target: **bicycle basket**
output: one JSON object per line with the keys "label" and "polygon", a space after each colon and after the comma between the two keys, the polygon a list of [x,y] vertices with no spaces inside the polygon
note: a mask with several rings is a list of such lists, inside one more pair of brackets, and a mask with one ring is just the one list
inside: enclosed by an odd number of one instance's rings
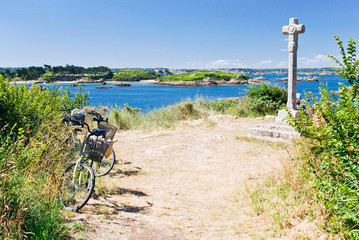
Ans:
{"label": "bicycle basket", "polygon": [[[71,112],[71,120],[75,120],[82,123],[83,124],[85,120],[85,116],[86,114],[84,110],[80,109],[73,109]],[[79,124],[72,122],[72,125],[79,125]]]}
{"label": "bicycle basket", "polygon": [[106,138],[111,139],[111,141],[114,137],[116,133],[117,129],[115,126],[108,124],[104,123],[100,123],[99,126],[100,129],[105,129],[107,131]]}
{"label": "bicycle basket", "polygon": [[100,137],[91,136],[86,139],[86,140],[84,149],[82,153],[83,156],[94,161],[101,162],[101,161],[107,150],[111,147],[113,143],[112,140],[107,140]]}

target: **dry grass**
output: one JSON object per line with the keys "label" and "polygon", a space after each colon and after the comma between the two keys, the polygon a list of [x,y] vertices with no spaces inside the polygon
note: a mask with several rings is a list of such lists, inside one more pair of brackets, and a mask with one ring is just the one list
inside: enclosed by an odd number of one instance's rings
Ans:
{"label": "dry grass", "polygon": [[[91,199],[82,211],[68,218],[74,221],[85,220],[87,225],[96,232],[81,231],[73,234],[75,239],[84,236],[91,239],[265,239],[273,237],[299,239],[305,239],[315,235],[316,230],[304,231],[305,227],[315,228],[309,210],[313,204],[307,199],[294,194],[304,183],[293,175],[294,162],[289,161],[292,150],[290,145],[282,143],[274,143],[247,138],[250,128],[264,121],[256,119],[235,119],[229,116],[211,116],[206,119],[193,120],[183,122],[174,130],[158,130],[147,133],[136,131],[121,132],[118,137],[119,141],[115,147],[116,156],[120,156],[125,164],[115,166],[111,173],[103,178],[102,182],[97,179],[96,187],[97,199]],[[288,184],[295,182],[293,186]]]}
{"label": "dry grass", "polygon": [[324,224],[324,217],[322,213],[321,208],[315,201],[315,195],[313,190],[308,181],[300,174],[300,170],[302,162],[294,157],[299,154],[299,150],[292,146],[288,151],[289,157],[282,159],[281,169],[269,176],[259,181],[247,185],[244,195],[246,196],[247,202],[252,207],[248,213],[253,216],[261,217],[270,222],[270,228],[264,233],[257,234],[252,235],[254,239],[268,239],[272,238],[291,239],[336,239],[337,236],[327,234],[320,226]]}

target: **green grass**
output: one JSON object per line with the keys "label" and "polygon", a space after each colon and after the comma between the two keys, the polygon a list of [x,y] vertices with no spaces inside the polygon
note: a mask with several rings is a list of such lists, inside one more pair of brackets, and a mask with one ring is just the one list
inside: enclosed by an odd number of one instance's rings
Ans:
{"label": "green grass", "polygon": [[122,81],[135,81],[151,79],[155,79],[157,76],[158,75],[154,72],[147,72],[142,70],[134,69],[125,69],[114,73],[113,80]]}
{"label": "green grass", "polygon": [[161,81],[191,81],[200,80],[208,78],[210,78],[214,80],[219,80],[228,81],[233,78],[235,79],[242,80],[247,80],[251,78],[250,76],[225,72],[219,71],[197,71],[195,72],[178,74],[174,75],[165,76],[158,78]]}

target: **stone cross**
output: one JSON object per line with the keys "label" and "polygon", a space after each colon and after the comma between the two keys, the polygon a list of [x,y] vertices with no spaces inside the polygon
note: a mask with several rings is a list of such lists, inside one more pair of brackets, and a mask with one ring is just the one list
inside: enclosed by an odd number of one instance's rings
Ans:
{"label": "stone cross", "polygon": [[287,108],[290,110],[296,110],[296,106],[297,76],[297,55],[298,43],[297,45],[298,38],[298,34],[306,32],[305,31],[305,26],[301,24],[298,24],[298,19],[296,18],[290,18],[289,25],[287,26],[283,26],[283,27],[282,31],[284,35],[289,35],[289,41],[288,45],[289,57],[288,80],[288,95]]}

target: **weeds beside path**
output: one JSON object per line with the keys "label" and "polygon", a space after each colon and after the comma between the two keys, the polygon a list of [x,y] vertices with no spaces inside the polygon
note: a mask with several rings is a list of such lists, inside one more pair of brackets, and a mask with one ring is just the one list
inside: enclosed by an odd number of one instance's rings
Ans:
{"label": "weeds beside path", "polygon": [[186,121],[174,130],[159,130],[148,133],[137,131],[120,132],[115,150],[117,156],[124,164],[117,164],[110,174],[102,179],[96,178],[96,196],[78,213],[65,213],[72,222],[72,236],[77,239],[250,239],[259,233],[267,231],[270,227],[266,220],[251,214],[251,207],[247,205],[242,193],[247,185],[269,175],[280,168],[282,161],[288,157],[287,145],[246,139],[251,127],[263,121],[256,119],[235,119],[229,116],[212,116],[206,119]]}

